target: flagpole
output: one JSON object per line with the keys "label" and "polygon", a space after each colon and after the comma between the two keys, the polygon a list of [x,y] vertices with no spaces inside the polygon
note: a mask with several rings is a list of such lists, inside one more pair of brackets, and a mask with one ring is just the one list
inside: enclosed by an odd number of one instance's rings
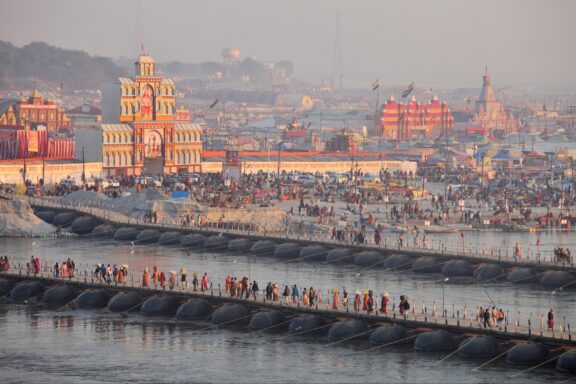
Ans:
{"label": "flagpole", "polygon": [[379,115],[379,110],[378,112],[379,104],[379,98],[380,94],[379,85],[379,79],[375,79],[377,80],[372,83],[372,91],[376,91],[376,97],[374,113],[374,125],[372,129],[376,126],[377,122],[377,119]]}

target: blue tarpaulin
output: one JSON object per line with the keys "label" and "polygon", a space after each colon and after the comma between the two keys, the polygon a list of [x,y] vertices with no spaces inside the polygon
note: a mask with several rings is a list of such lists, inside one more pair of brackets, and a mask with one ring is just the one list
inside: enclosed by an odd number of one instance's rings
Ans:
{"label": "blue tarpaulin", "polygon": [[189,191],[173,191],[171,197],[174,198],[188,198],[189,196]]}

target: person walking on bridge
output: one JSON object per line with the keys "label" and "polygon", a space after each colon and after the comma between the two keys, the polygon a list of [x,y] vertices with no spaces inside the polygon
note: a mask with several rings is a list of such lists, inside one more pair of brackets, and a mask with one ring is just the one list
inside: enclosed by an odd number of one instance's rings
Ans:
{"label": "person walking on bridge", "polygon": [[118,269],[117,279],[117,283],[121,285],[123,284],[124,280],[124,267],[123,269],[122,266]]}
{"label": "person walking on bridge", "polygon": [[368,315],[372,314],[372,313],[374,309],[374,299],[372,290],[370,290],[368,295],[367,308],[367,313]]}
{"label": "person walking on bridge", "polygon": [[278,301],[279,299],[279,286],[278,282],[275,282],[272,286],[272,291],[273,301]]}
{"label": "person walking on bridge", "polygon": [[491,316],[490,311],[488,306],[484,311],[483,317],[484,321],[483,324],[485,329],[486,327],[491,328],[490,320]]}
{"label": "person walking on bridge", "polygon": [[316,299],[316,293],[313,287],[310,287],[309,294],[310,307],[313,307],[315,305]]}
{"label": "person walking on bridge", "polygon": [[177,281],[177,276],[175,271],[170,271],[169,286],[170,291],[172,291],[176,285]]}
{"label": "person walking on bridge", "polygon": [[255,301],[257,300],[257,296],[258,294],[259,288],[258,284],[256,280],[253,281],[251,289],[252,289],[252,294]]}
{"label": "person walking on bridge", "polygon": [[292,303],[296,304],[299,299],[299,292],[296,284],[294,284],[292,288]]}
{"label": "person walking on bridge", "polygon": [[[193,277],[193,291],[196,292],[198,288],[199,282],[198,276],[198,272],[194,272]],[[230,276],[228,276],[227,279],[227,294],[231,293],[230,292]]]}
{"label": "person walking on bridge", "polygon": [[[37,256],[34,261],[34,275],[38,275],[36,274],[40,273],[40,269],[41,265],[40,260]],[[32,258],[34,259],[33,255]]]}
{"label": "person walking on bridge", "polygon": [[150,277],[149,273],[148,268],[145,268],[144,272],[143,273],[142,283],[142,287],[149,287],[149,283]]}
{"label": "person walking on bridge", "polygon": [[334,310],[338,310],[339,296],[339,292],[337,288],[333,289],[333,298],[332,309]]}
{"label": "person walking on bridge", "polygon": [[[230,293],[231,283],[231,276],[229,275],[227,275],[225,281],[225,290],[227,295],[231,294]],[[196,291],[196,287],[195,285],[194,291]],[[197,275],[195,272],[195,279]]]}
{"label": "person walking on bridge", "polygon": [[182,267],[179,272],[180,272],[181,280],[181,284],[183,288],[187,288],[188,287],[187,282],[187,276],[188,272],[187,268],[183,267]]}
{"label": "person walking on bridge", "polygon": [[75,264],[74,260],[70,260],[69,267],[69,272],[70,278],[74,278],[75,272]]}
{"label": "person walking on bridge", "polygon": [[380,312],[384,314],[388,313],[387,312],[387,304],[389,300],[389,295],[386,291],[382,296]]}
{"label": "person walking on bridge", "polygon": [[554,316],[553,309],[551,308],[548,313],[547,318],[548,316],[548,323],[547,321],[548,330],[553,332],[553,336],[554,334]]}
{"label": "person walking on bridge", "polygon": [[159,279],[159,274],[157,266],[154,266],[153,269],[152,277],[152,281],[154,285],[155,289]]}
{"label": "person walking on bridge", "polygon": [[290,298],[291,292],[289,287],[288,284],[286,284],[284,289],[283,294],[286,305],[289,305],[290,303]]}
{"label": "person walking on bridge", "polygon": [[359,313],[360,311],[361,300],[360,295],[360,291],[358,290],[357,289],[354,301],[354,308],[356,313]]}
{"label": "person walking on bridge", "polygon": [[67,276],[67,267],[65,262],[62,262],[61,265],[60,269],[61,273],[61,276],[64,280]]}
{"label": "person walking on bridge", "polygon": [[205,273],[202,279],[201,286],[201,291],[207,291],[208,287],[208,276],[206,272]]}

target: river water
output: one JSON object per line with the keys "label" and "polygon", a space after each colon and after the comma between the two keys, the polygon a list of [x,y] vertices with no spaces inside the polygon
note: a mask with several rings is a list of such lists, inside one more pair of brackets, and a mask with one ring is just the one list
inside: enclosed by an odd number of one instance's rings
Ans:
{"label": "river water", "polygon": [[[86,311],[55,312],[31,306],[0,304],[0,333],[2,340],[0,351],[0,379],[4,382],[56,382],[60,383],[126,381],[151,382],[359,382],[489,383],[494,382],[560,382],[571,377],[546,367],[512,378],[507,377],[521,371],[498,361],[474,374],[470,370],[484,362],[465,360],[453,355],[437,367],[431,367],[446,355],[415,352],[411,347],[392,346],[368,352],[359,352],[368,346],[362,342],[344,343],[328,347],[326,341],[318,337],[285,337],[286,332],[256,336],[248,333],[245,328],[211,329],[156,319],[151,320],[132,313],[129,318]],[[481,285],[470,279],[451,279],[443,285],[441,276],[384,271],[378,267],[366,270],[350,265],[331,265],[319,263],[281,262],[271,257],[223,254],[157,246],[133,246],[108,240],[60,239],[0,239],[0,253],[27,258],[32,254],[51,265],[68,257],[74,259],[80,272],[90,274],[96,263],[128,263],[136,278],[144,267],[156,265],[163,271],[178,270],[184,265],[190,272],[209,273],[215,288],[228,274],[240,277],[246,275],[257,280],[262,288],[269,281],[318,289],[326,296],[329,289],[346,287],[351,293],[358,289],[373,289],[378,296],[386,290],[396,303],[401,294],[408,295],[420,311],[422,300],[430,312],[434,303],[440,311],[443,294],[449,315],[467,305],[469,315],[478,305],[487,306],[493,301],[507,312],[512,322],[519,313],[524,324],[531,313],[533,325],[553,306],[558,322],[572,323],[576,317],[576,308],[573,304],[573,291],[567,290],[553,294],[536,285],[513,285],[504,282]],[[543,234],[542,243],[555,242],[555,234]],[[528,242],[526,234],[515,234],[519,241]],[[495,243],[498,239],[488,236],[482,241]]]}

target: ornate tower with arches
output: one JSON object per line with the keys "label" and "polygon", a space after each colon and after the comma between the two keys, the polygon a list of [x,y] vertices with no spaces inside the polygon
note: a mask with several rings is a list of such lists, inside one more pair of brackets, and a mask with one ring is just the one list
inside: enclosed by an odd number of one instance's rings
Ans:
{"label": "ornate tower with arches", "polygon": [[103,136],[103,167],[109,176],[151,174],[185,171],[200,171],[202,154],[201,127],[188,121],[181,121],[185,114],[180,111],[177,119],[175,95],[175,85],[173,80],[157,74],[156,61],[143,50],[134,65],[134,76],[119,78],[119,103],[120,113],[116,124],[102,124]]}

